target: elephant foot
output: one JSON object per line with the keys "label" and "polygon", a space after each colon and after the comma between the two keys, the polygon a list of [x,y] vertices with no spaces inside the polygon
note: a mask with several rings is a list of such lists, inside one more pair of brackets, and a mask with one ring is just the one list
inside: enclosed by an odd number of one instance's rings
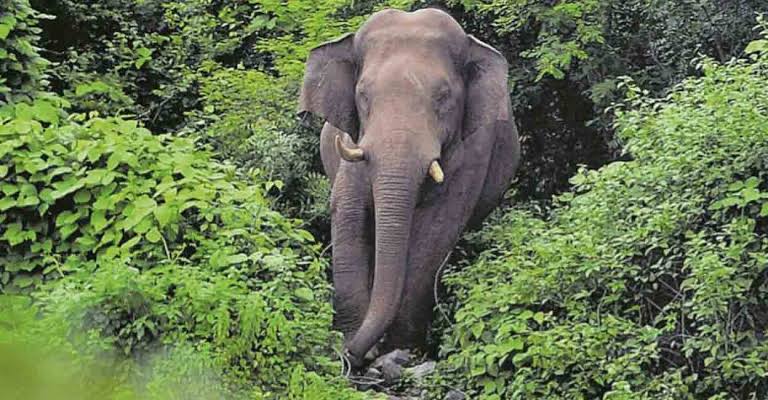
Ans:
{"label": "elephant foot", "polygon": [[[366,368],[365,377],[376,383],[374,384],[367,382],[358,386],[359,389],[364,390],[373,389],[379,391],[383,390],[391,394],[390,389],[394,388],[406,378],[411,382],[421,382],[428,376],[434,373],[436,369],[436,362],[422,357],[418,357],[409,350],[405,349],[397,349],[380,356]],[[397,391],[401,389],[393,389]]]}
{"label": "elephant foot", "polygon": [[364,357],[360,357],[353,354],[352,352],[345,348],[344,351],[344,355],[349,361],[353,369],[354,368],[361,368],[365,365],[370,364],[379,358],[381,354],[380,345],[376,344],[366,353]]}
{"label": "elephant foot", "polygon": [[351,368],[356,369],[363,367],[365,359],[354,354],[346,348],[345,348],[343,352],[344,357],[347,359],[350,364]]}

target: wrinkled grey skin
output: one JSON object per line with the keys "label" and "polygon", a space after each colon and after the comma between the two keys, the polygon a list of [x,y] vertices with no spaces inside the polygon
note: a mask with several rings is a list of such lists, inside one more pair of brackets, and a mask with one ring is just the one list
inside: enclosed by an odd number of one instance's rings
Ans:
{"label": "wrinkled grey skin", "polygon": [[[321,134],[321,155],[326,172],[332,181],[331,210],[336,323],[345,335],[345,349],[353,364],[360,365],[364,356],[385,334],[388,347],[416,347],[422,345],[432,318],[434,274],[465,228],[479,223],[498,203],[509,184],[519,161],[519,141],[509,103],[506,60],[493,48],[466,34],[454,19],[440,10],[427,9],[409,13],[389,9],[374,14],[357,32],[316,47],[308,57],[299,111],[316,114],[327,120]],[[353,163],[340,158],[333,141],[340,134],[346,147],[363,149],[365,159]],[[430,164],[437,159],[446,177],[440,185],[427,173]]]}

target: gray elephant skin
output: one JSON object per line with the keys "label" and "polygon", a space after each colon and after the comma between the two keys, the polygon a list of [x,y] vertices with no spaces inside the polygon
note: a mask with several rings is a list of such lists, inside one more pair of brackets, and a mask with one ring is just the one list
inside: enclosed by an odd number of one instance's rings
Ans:
{"label": "gray elephant skin", "polygon": [[308,58],[299,103],[299,114],[312,113],[326,120],[321,133],[321,156],[325,170],[332,183],[331,206],[335,324],[345,335],[345,352],[354,366],[360,366],[366,353],[383,338],[387,347],[410,348],[423,346],[434,313],[433,286],[437,269],[456,243],[464,229],[478,225],[499,202],[509,186],[519,161],[519,139],[511,111],[507,80],[507,60],[496,50],[465,32],[449,14],[434,8],[415,11],[383,10],[372,15],[358,31],[314,48]]}

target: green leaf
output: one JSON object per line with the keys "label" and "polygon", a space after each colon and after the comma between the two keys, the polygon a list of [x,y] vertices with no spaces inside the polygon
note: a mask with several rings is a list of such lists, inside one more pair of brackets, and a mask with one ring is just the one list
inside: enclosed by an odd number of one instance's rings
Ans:
{"label": "green leaf", "polygon": [[85,182],[75,177],[70,177],[61,182],[52,183],[55,189],[51,194],[52,199],[55,200],[59,199],[83,187]]}
{"label": "green leaf", "polygon": [[158,204],[151,198],[145,195],[144,195],[133,201],[132,206],[133,210],[123,222],[123,229],[127,230],[131,229],[141,222],[142,219],[154,211]]}
{"label": "green leaf", "polygon": [[177,215],[176,209],[168,204],[163,204],[158,207],[154,209],[154,215],[158,222],[160,227],[162,228],[168,225]]}
{"label": "green leaf", "polygon": [[248,256],[244,254],[233,254],[235,255],[230,255],[226,257],[225,256],[224,264],[227,265],[242,263],[248,260]]}
{"label": "green leaf", "polygon": [[109,93],[111,88],[107,83],[100,81],[91,82],[78,85],[75,90],[75,93],[78,97],[87,95],[93,93]]}
{"label": "green leaf", "polygon": [[9,196],[4,196],[0,201],[0,211],[5,211],[15,206],[16,206],[16,200],[13,198]]}
{"label": "green leaf", "polygon": [[768,51],[768,40],[760,39],[762,40],[757,40],[749,43],[745,50],[746,54],[751,54],[760,52],[764,52]]}
{"label": "green leaf", "polygon": [[104,229],[108,225],[108,221],[105,217],[105,212],[102,210],[95,210],[91,215],[90,220],[90,224],[94,231],[98,232]]}
{"label": "green leaf", "polygon": [[15,185],[7,183],[4,183],[0,184],[0,189],[4,194],[9,196],[14,194],[18,192],[19,188]]}
{"label": "green leaf", "polygon": [[77,204],[81,204],[86,203],[90,201],[92,196],[91,195],[90,191],[86,189],[82,189],[84,190],[80,190],[75,194],[74,199]]}
{"label": "green leaf", "polygon": [[21,289],[33,286],[36,283],[40,281],[40,277],[36,275],[28,276],[30,275],[17,275],[13,280],[13,284]]}
{"label": "green leaf", "polygon": [[0,24],[0,39],[7,39],[7,38],[13,27],[14,26],[5,23],[4,24]]}
{"label": "green leaf", "polygon": [[6,240],[11,246],[14,246],[23,243],[26,239],[22,225],[19,221],[15,223],[5,225],[5,231],[3,235],[0,239]]}
{"label": "green leaf", "polygon": [[156,243],[161,241],[162,239],[162,235],[157,228],[158,227],[153,227],[145,236],[146,239],[151,243]]}
{"label": "green leaf", "polygon": [[484,324],[481,322],[477,322],[472,326],[471,331],[474,337],[476,338],[480,338],[482,333],[484,329]]}
{"label": "green leaf", "polygon": [[59,119],[59,109],[54,106],[46,101],[37,101],[34,105],[32,110],[35,114],[37,120],[50,123],[58,123]]}
{"label": "green leaf", "polygon": [[56,221],[56,227],[60,227],[73,224],[78,220],[80,216],[79,214],[68,210],[63,212],[57,216]]}
{"label": "green leaf", "polygon": [[314,301],[315,298],[312,290],[308,288],[299,288],[294,291],[295,296],[301,300],[309,302]]}
{"label": "green leaf", "polygon": [[134,246],[139,243],[142,237],[141,235],[138,235],[130,239],[121,245],[120,248],[121,251],[125,252],[129,250]]}
{"label": "green leaf", "polygon": [[141,47],[136,49],[136,53],[138,57],[135,63],[136,68],[140,69],[145,63],[151,60],[151,58],[152,50],[149,49],[145,47]]}
{"label": "green leaf", "polygon": [[761,198],[760,193],[761,192],[753,187],[748,187],[742,191],[742,195],[745,201],[745,203],[749,203],[760,199]]}

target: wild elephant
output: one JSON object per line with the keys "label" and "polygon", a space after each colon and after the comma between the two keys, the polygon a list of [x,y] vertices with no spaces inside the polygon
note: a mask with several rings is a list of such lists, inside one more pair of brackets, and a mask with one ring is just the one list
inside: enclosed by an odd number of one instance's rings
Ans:
{"label": "wild elephant", "polygon": [[308,57],[298,110],[322,116],[326,122],[321,133],[321,155],[324,168],[332,183],[331,210],[336,323],[345,335],[345,351],[353,365],[360,365],[366,352],[384,336],[388,347],[412,347],[422,345],[432,318],[434,302],[432,292],[436,272],[464,229],[481,221],[499,202],[512,179],[519,160],[519,140],[511,110],[507,81],[507,61],[498,51],[465,32],[449,14],[432,8],[411,12],[385,10],[373,14],[358,31],[314,48]]}

